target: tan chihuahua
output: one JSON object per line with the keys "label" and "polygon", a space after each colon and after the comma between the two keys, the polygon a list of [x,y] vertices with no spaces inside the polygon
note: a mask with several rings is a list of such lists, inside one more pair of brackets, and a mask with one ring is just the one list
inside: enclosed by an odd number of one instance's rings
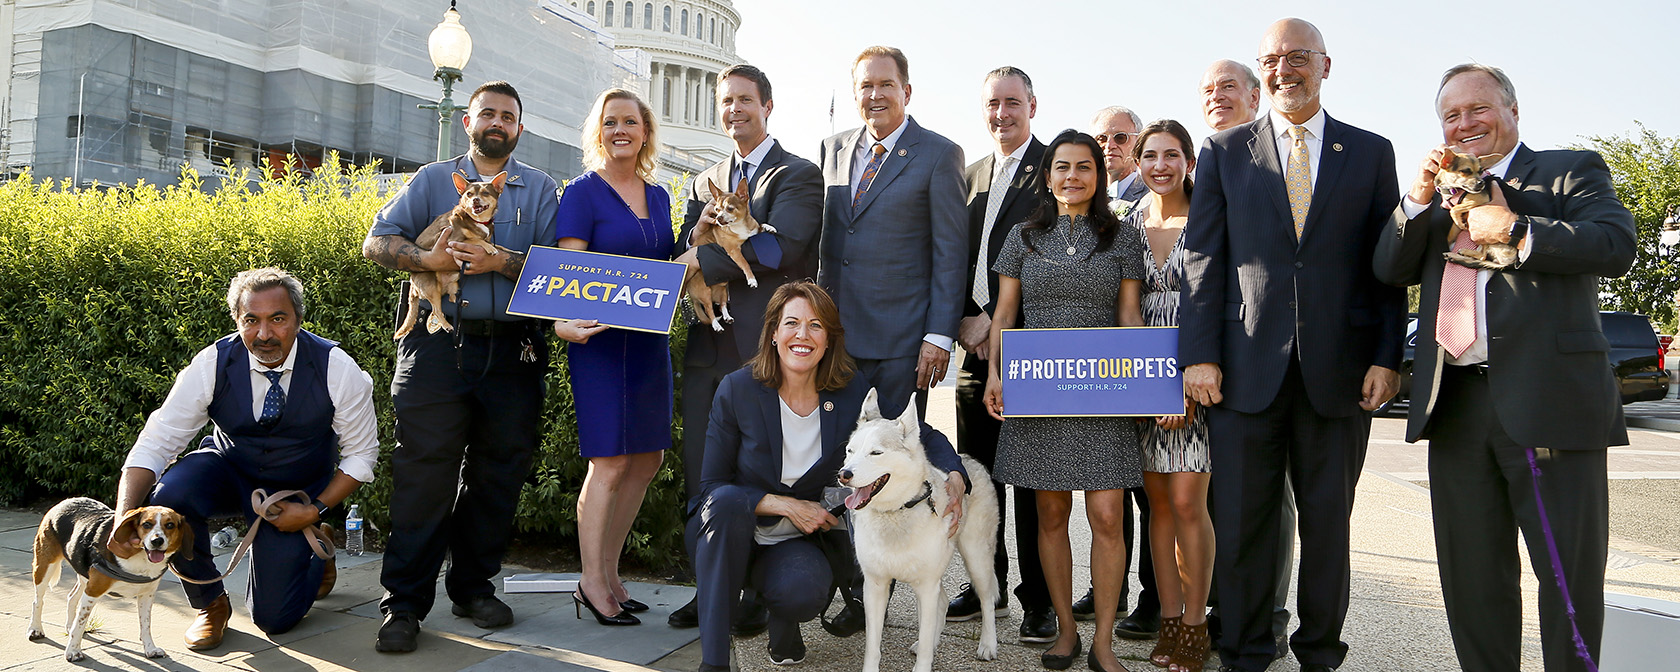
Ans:
{"label": "tan chihuahua", "polygon": [[[756,288],[758,284],[753,270],[740,249],[747,240],[761,231],[774,233],[776,229],[769,225],[762,225],[753,219],[749,211],[747,195],[747,183],[744,179],[734,192],[724,192],[709,180],[707,184],[711,194],[713,211],[717,221],[716,225],[698,224],[693,235],[693,246],[697,248],[705,244],[718,243],[744,273],[748,286]],[[684,286],[697,317],[717,331],[723,331],[723,322],[734,322],[727,309],[728,297],[728,284],[723,283],[707,286],[696,257],[689,264],[685,273]],[[721,308],[719,312],[712,311],[714,302]]]}
{"label": "tan chihuahua", "polygon": [[[1435,179],[1437,189],[1443,196],[1444,202],[1450,203],[1450,214],[1453,223],[1448,236],[1449,247],[1456,240],[1460,231],[1469,228],[1468,214],[1471,209],[1489,203],[1492,197],[1489,180],[1483,178],[1484,168],[1494,166],[1504,155],[1498,154],[1479,156],[1458,153],[1448,148],[1443,158],[1444,162]],[[1472,250],[1446,252],[1442,255],[1447,261],[1471,268],[1491,270],[1506,270],[1516,261],[1519,252],[1513,245],[1504,243],[1485,243]],[[1457,197],[1456,204],[1450,200]]]}
{"label": "tan chihuahua", "polygon": [[[420,247],[429,250],[436,244],[444,228],[451,227],[449,241],[472,243],[491,255],[501,254],[493,240],[494,227],[493,220],[507,177],[505,170],[488,181],[470,182],[462,172],[453,173],[452,177],[460,198],[455,208],[433,220],[414,242]],[[421,298],[425,298],[433,308],[426,325],[430,333],[454,329],[442,312],[442,296],[447,295],[451,301],[458,301],[460,271],[411,271],[411,286],[408,309],[403,323],[394,334],[398,341],[411,331],[417,320]]]}

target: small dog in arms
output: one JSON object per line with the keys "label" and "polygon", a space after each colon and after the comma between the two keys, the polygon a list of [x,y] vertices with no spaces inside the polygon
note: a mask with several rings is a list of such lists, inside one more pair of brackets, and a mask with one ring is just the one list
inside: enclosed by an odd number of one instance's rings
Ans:
{"label": "small dog in arms", "polygon": [[[756,276],[741,250],[748,239],[760,232],[776,232],[775,228],[767,224],[761,225],[750,214],[748,202],[748,182],[742,179],[735,192],[723,192],[713,181],[706,182],[712,197],[712,206],[717,219],[717,225],[697,225],[692,236],[692,243],[695,248],[717,242],[743,272],[749,287],[758,287]],[[696,258],[685,270],[684,288],[690,297],[691,304],[699,321],[710,324],[714,331],[723,331],[723,322],[734,322],[728,311],[728,286],[726,282],[708,286],[701,272]],[[713,312],[713,303],[719,306],[719,312]]]}
{"label": "small dog in arms", "polygon": [[[414,241],[417,246],[429,250],[438,242],[444,228],[451,227],[449,242],[464,242],[480,246],[487,254],[496,255],[501,252],[493,242],[494,228],[493,220],[507,177],[505,170],[488,181],[470,182],[460,171],[451,175],[461,199],[454,208],[431,222]],[[425,326],[430,333],[455,329],[442,314],[442,297],[447,294],[451,301],[458,301],[460,271],[411,271],[411,286],[408,309],[403,323],[395,333],[395,339],[400,340],[412,330],[417,320],[420,299],[425,298],[433,308]]]}
{"label": "small dog in arms", "polygon": [[891,582],[895,579],[912,586],[918,602],[919,634],[914,672],[931,672],[936,648],[945,622],[946,596],[941,582],[955,550],[960,550],[972,584],[982,607],[982,624],[976,656],[983,661],[997,658],[996,603],[999,588],[992,561],[999,515],[997,498],[987,471],[970,456],[961,457],[971,483],[980,484],[965,496],[955,540],[948,535],[948,523],[941,514],[947,506],[946,475],[928,461],[919,437],[921,432],[915,404],[910,404],[897,420],[883,419],[875,390],[867,395],[858,424],[848,443],[846,458],[839,481],[856,489],[844,502],[853,513],[856,555],[865,580],[866,645],[863,672],[878,672],[881,655],[881,642]]}
{"label": "small dog in arms", "polygon": [[[1489,203],[1492,197],[1491,189],[1499,188],[1483,176],[1484,170],[1497,164],[1504,155],[1498,154],[1479,156],[1454,152],[1448,147],[1443,166],[1436,174],[1436,187],[1450,211],[1453,224],[1448,235],[1449,246],[1456,240],[1460,231],[1468,228],[1468,214],[1471,209]],[[1450,250],[1442,255],[1449,262],[1476,269],[1501,270],[1509,268],[1517,259],[1518,251],[1513,245],[1502,243],[1485,243],[1472,250],[1456,251]]]}
{"label": "small dog in arms", "polygon": [[[49,579],[59,577],[61,564],[68,561],[77,578],[67,601],[67,627],[69,639],[65,649],[65,660],[76,663],[87,658],[80,647],[97,598],[136,599],[142,652],[148,658],[163,658],[168,654],[154,643],[150,630],[154,594],[170,560],[178,553],[191,560],[193,540],[191,529],[180,514],[166,507],[142,507],[126,513],[119,522],[114,511],[97,500],[81,497],[64,500],[47,512],[38,528],[33,544],[33,576],[35,595],[27,638],[33,641],[46,637],[41,616]],[[126,541],[139,538],[138,548],[111,540]]]}

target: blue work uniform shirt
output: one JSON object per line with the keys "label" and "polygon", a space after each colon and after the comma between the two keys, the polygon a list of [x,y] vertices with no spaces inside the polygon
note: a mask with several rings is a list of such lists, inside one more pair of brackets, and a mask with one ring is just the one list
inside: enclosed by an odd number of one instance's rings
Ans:
{"label": "blue work uniform shirt", "polygon": [[[494,218],[493,243],[522,254],[533,244],[552,245],[555,240],[554,224],[557,207],[557,184],[548,174],[510,158],[505,167],[508,176]],[[426,164],[376,215],[369,236],[400,235],[413,242],[434,219],[454,209],[460,198],[451,176],[453,172],[463,172],[471,182],[483,180],[470,159],[463,155],[450,160]],[[495,272],[461,276],[460,295],[467,302],[459,317],[469,320],[493,319],[507,321],[527,319],[505,313],[516,282]],[[445,297],[443,309],[451,319],[455,319],[455,306]]]}

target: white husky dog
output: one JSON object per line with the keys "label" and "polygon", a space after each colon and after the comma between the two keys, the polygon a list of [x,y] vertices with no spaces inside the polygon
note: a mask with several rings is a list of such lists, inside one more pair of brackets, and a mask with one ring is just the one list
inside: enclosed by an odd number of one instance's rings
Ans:
{"label": "white husky dog", "polygon": [[992,565],[999,514],[995,491],[986,470],[972,458],[963,455],[963,464],[974,487],[964,498],[959,528],[954,540],[948,534],[949,523],[942,515],[948,502],[944,473],[927,460],[920,438],[920,424],[913,403],[895,420],[883,419],[874,390],[865,399],[859,423],[850,438],[840,481],[857,489],[845,502],[853,512],[856,553],[865,581],[866,648],[863,671],[878,672],[881,655],[881,641],[891,582],[895,579],[911,585],[918,600],[919,628],[914,672],[931,672],[936,648],[945,622],[946,597],[942,581],[954,549],[960,550],[982,609],[982,628],[975,656],[983,660],[995,660],[997,649],[995,604],[999,584]]}

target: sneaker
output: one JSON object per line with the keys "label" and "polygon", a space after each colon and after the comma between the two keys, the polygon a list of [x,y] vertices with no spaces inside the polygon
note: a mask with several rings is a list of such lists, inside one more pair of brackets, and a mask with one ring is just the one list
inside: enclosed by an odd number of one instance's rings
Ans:
{"label": "sneaker", "polygon": [[[947,622],[958,622],[971,620],[981,616],[982,606],[978,597],[971,584],[965,583],[957,596],[949,602],[946,617]],[[1000,618],[1008,616],[1007,596],[1000,594],[996,600],[996,616]]]}
{"label": "sneaker", "polygon": [[1019,633],[1019,641],[1027,643],[1049,643],[1055,641],[1059,633],[1056,618],[1050,607],[1037,608],[1024,608]]}
{"label": "sneaker", "polygon": [[800,664],[804,661],[807,655],[807,648],[802,642],[796,642],[785,651],[779,650],[774,646],[769,646],[769,657],[772,664],[779,666],[788,666]]}
{"label": "sneaker", "polygon": [[386,615],[376,637],[376,651],[384,653],[403,653],[415,651],[417,645],[417,638],[420,627],[418,622],[413,615],[407,612],[393,612]]}

